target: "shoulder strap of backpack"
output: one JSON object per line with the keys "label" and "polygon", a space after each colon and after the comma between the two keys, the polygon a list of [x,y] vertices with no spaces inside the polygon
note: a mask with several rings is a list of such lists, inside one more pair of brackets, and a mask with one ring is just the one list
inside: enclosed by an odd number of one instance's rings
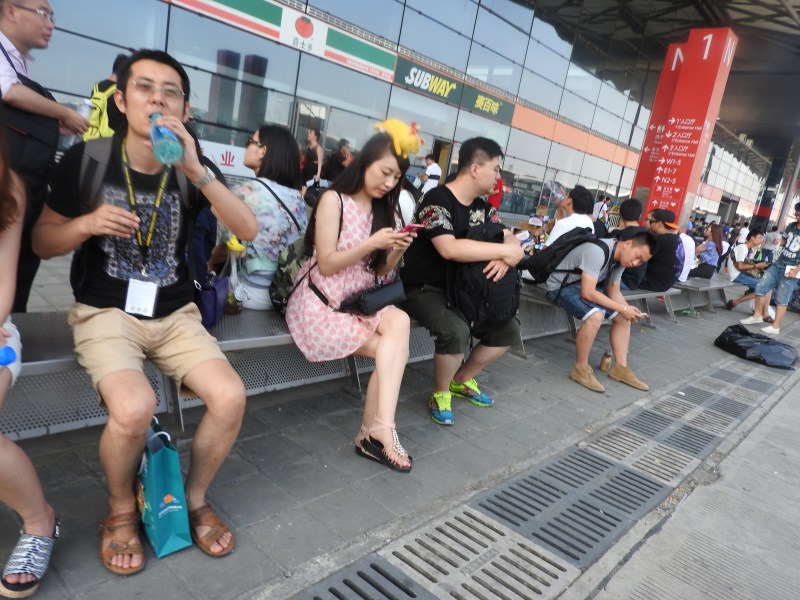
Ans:
{"label": "shoulder strap of backpack", "polygon": [[256,182],[257,181],[263,185],[274,197],[280,205],[289,216],[294,223],[298,230],[298,231],[302,231],[298,221],[286,205],[268,184],[260,178],[256,178]]}

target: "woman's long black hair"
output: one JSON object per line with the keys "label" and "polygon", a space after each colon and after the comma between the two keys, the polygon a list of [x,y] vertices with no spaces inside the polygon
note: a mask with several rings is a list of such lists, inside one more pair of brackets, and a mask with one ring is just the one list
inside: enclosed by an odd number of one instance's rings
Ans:
{"label": "woman's long black hair", "polygon": [[[353,195],[363,188],[365,181],[365,173],[369,166],[389,153],[397,159],[401,174],[397,184],[384,196],[372,199],[372,233],[386,227],[394,227],[396,223],[395,218],[402,182],[409,167],[409,160],[396,154],[391,136],[384,131],[373,136],[366,142],[357,156],[333,182],[329,188],[342,194]],[[308,224],[305,236],[305,243],[308,250],[314,247],[317,206],[315,207]],[[387,261],[388,250],[376,250],[370,255],[369,268],[376,270]]]}
{"label": "woman's long black hair", "polygon": [[12,182],[8,148],[2,133],[2,129],[0,129],[0,233],[7,228],[20,216],[20,207],[13,188]]}

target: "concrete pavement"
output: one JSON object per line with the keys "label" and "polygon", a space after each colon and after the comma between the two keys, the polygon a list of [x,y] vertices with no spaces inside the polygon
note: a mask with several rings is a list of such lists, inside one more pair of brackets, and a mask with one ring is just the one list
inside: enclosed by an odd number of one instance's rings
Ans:
{"label": "concrete pavement", "polygon": [[[210,491],[210,498],[237,535],[237,552],[223,560],[211,559],[194,548],[157,560],[148,547],[145,573],[124,579],[105,572],[99,561],[97,525],[106,511],[106,495],[97,456],[98,427],[22,442],[35,462],[47,494],[64,522],[64,537],[57,542],[53,563],[36,597],[59,599],[127,598],[157,596],[184,598],[287,598],[354,561],[417,529],[493,486],[571,446],[683,384],[738,360],[712,346],[712,340],[727,326],[743,316],[740,312],[703,313],[700,319],[680,317],[676,325],[654,312],[657,329],[635,328],[629,363],[652,388],[646,394],[599,376],[608,391],[597,395],[568,380],[574,349],[565,334],[526,342],[527,360],[507,355],[478,379],[496,399],[496,406],[486,410],[454,399],[455,427],[437,427],[427,416],[426,400],[433,370],[429,361],[407,367],[397,418],[399,435],[415,461],[411,475],[396,474],[354,455],[351,439],[358,429],[361,401],[343,380],[250,398],[242,434]],[[644,560],[653,554],[645,551],[661,538],[649,532],[654,525],[663,525],[663,533],[684,514],[703,521],[700,512],[726,506],[736,514],[749,513],[748,536],[755,536],[761,522],[770,531],[793,531],[783,526],[797,521],[800,510],[789,494],[778,491],[800,467],[797,454],[778,445],[753,442],[754,452],[741,459],[741,467],[722,468],[740,489],[731,489],[711,502],[696,488],[673,515],[668,511],[644,518],[602,558],[574,581],[563,597],[669,598],[672,573]],[[788,442],[796,411],[786,409],[774,418],[776,430],[755,436],[773,420],[766,420],[754,430],[753,439],[770,439],[777,434]],[[698,527],[687,552],[706,552],[721,545],[741,558],[742,550]],[[16,539],[17,519],[5,508],[0,509],[0,561],[4,561]],[[798,549],[786,535],[777,547],[757,546],[764,561],[779,553],[790,559]],[[796,396],[785,383],[759,410],[791,405]],[[189,428],[178,443],[185,464],[193,428],[202,412],[189,410]],[[680,598],[721,598],[708,581],[698,595],[674,595]],[[759,503],[745,494],[755,483],[770,486]],[[736,430],[739,441],[757,422],[756,411]],[[680,589],[697,590],[698,573],[694,584],[679,578]],[[605,344],[597,343],[591,359],[598,363]],[[647,577],[656,582],[643,592],[638,588]],[[796,317],[790,314],[785,325],[789,334]],[[778,468],[785,477],[769,476],[769,468]],[[760,597],[728,594],[732,598]]]}

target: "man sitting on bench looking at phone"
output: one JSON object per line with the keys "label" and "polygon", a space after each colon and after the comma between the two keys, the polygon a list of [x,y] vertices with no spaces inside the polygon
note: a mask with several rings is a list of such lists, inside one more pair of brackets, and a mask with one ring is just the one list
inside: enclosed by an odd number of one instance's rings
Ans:
{"label": "man sitting on bench looking at phone", "polygon": [[649,232],[642,232],[624,240],[602,239],[584,243],[570,251],[546,281],[546,295],[548,299],[566,310],[569,315],[582,320],[576,339],[576,361],[569,377],[592,391],[604,392],[605,388],[596,378],[589,362],[589,354],[602,322],[607,319],[611,321],[610,341],[615,364],[609,369],[609,377],[643,391],[649,390],[649,386],[638,379],[627,363],[631,324],[647,316],[634,306],[628,304],[621,292],[620,281],[625,267],[635,267],[649,260],[657,250],[657,242],[655,236]]}

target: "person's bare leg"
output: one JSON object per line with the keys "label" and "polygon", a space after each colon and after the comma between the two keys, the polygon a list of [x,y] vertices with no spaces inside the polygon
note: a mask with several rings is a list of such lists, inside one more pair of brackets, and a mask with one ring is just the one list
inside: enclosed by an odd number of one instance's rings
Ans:
{"label": "person's bare leg", "polygon": [[[206,493],[211,483],[230,451],[240,431],[246,403],[246,394],[242,381],[236,372],[226,360],[212,359],[201,363],[188,372],[182,382],[197,394],[205,403],[206,411],[198,426],[194,436],[191,452],[191,462],[186,481],[187,509],[191,511],[206,505]],[[233,535],[227,532],[209,548],[212,553],[221,553],[232,543]],[[211,529],[205,526],[198,526],[196,532],[199,538],[206,534]]]}
{"label": "person's bare leg", "polygon": [[616,364],[621,367],[627,367],[627,356],[629,347],[631,326],[630,322],[621,316],[618,316],[613,319],[609,336],[613,354]]}
{"label": "person's bare leg", "polygon": [[[486,346],[480,343],[473,348],[473,349],[468,359],[457,371],[451,379],[457,382],[461,383],[473,378],[485,368],[493,363],[505,354],[508,350],[509,346],[498,347]],[[449,380],[447,384],[449,390]]]}
{"label": "person's bare leg", "polygon": [[780,329],[781,324],[782,320],[785,315],[787,311],[787,305],[776,305],[776,316],[772,325],[772,327],[776,329]]}
{"label": "person's bare leg", "polygon": [[598,332],[603,320],[603,316],[601,312],[597,311],[583,321],[577,333],[575,342],[576,350],[576,362],[577,366],[584,369],[589,367],[589,356]]}
{"label": "person's bare leg", "polygon": [[[133,487],[146,439],[146,433],[155,409],[156,398],[148,380],[142,372],[134,370],[121,370],[105,377],[98,383],[98,390],[109,412],[108,421],[101,435],[99,447],[100,460],[107,482],[109,493],[110,516],[136,512],[136,504]],[[113,566],[126,569],[139,567],[145,558],[138,554],[117,554],[110,560]],[[139,544],[139,536],[135,534],[128,540],[128,544]]]}
{"label": "person's bare leg", "polygon": [[[369,381],[365,402],[365,408],[362,424],[368,427],[374,423],[393,424],[395,420],[396,409],[403,375],[409,354],[410,319],[406,313],[394,307],[390,307],[382,316],[376,332],[358,352],[362,355],[374,355],[375,363],[375,370]],[[380,429],[372,432],[372,437],[380,441],[391,460],[403,466],[409,466],[408,459],[392,451],[393,442],[391,431],[386,429]]]}
{"label": "person's bare leg", "polygon": [[[8,506],[19,515],[23,522],[23,531],[28,534],[47,537],[52,537],[55,525],[55,512],[45,499],[39,479],[29,458],[19,446],[0,433],[0,502]],[[0,408],[1,410],[11,384],[11,372],[6,368],[0,366]],[[30,574],[18,574],[12,573],[5,578],[9,584],[23,584],[35,581],[36,577]]]}
{"label": "person's bare leg", "polygon": [[464,354],[434,354],[434,392],[449,392],[449,385],[461,365],[464,358]]}

